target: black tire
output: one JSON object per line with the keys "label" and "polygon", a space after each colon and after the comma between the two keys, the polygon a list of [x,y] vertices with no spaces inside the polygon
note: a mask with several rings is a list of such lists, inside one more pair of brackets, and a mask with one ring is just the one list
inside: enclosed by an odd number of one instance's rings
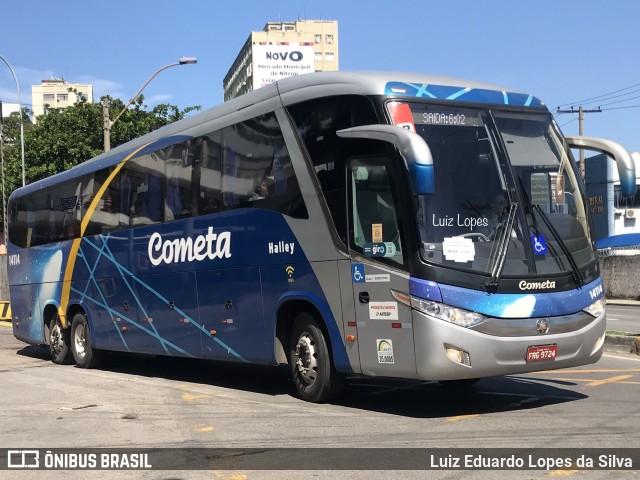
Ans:
{"label": "black tire", "polygon": [[51,320],[49,324],[47,341],[53,362],[57,364],[70,364],[74,360],[70,349],[70,341],[69,328],[63,328],[57,314]]}
{"label": "black tire", "polygon": [[77,366],[81,368],[94,368],[102,362],[104,355],[103,351],[94,349],[92,346],[89,327],[84,313],[78,313],[74,315],[71,325],[71,334],[70,332],[71,348],[72,354]]}
{"label": "black tire", "polygon": [[335,370],[324,333],[313,316],[308,313],[304,312],[297,316],[292,330],[289,361],[295,386],[301,398],[307,401],[315,403],[324,403],[334,398],[340,394],[344,386],[344,376]]}

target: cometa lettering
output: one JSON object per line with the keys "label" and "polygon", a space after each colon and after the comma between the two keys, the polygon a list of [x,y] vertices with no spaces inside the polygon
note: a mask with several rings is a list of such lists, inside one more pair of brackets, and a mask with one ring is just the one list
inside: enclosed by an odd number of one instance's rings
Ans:
{"label": "cometa lettering", "polygon": [[547,289],[551,289],[556,287],[556,281],[547,280],[542,282],[528,282],[523,280],[519,284],[520,290],[526,290]]}
{"label": "cometa lettering", "polygon": [[148,253],[150,261],[155,267],[162,263],[166,264],[221,259],[221,258],[231,258],[230,245],[231,233],[227,232],[213,233],[213,227],[208,227],[208,232],[204,235],[199,235],[194,238],[189,237],[170,240],[163,240],[161,234],[157,232],[151,235],[148,245]]}

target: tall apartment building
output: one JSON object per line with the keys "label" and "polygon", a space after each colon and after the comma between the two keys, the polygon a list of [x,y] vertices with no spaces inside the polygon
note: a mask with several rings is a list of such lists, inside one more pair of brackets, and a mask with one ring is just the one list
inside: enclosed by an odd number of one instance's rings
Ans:
{"label": "tall apartment building", "polygon": [[224,97],[225,101],[261,87],[285,77],[318,71],[335,71],[339,70],[338,39],[338,22],[327,20],[298,20],[294,22],[268,22],[263,30],[252,32],[225,77],[223,83]]}
{"label": "tall apartment building", "polygon": [[[86,98],[89,103],[93,103],[93,86],[75,83],[70,83],[62,79],[52,79],[50,80],[42,80],[40,85],[32,85],[32,108],[34,120],[40,115],[45,114],[45,106],[48,108],[65,108],[74,104],[79,100],[78,93]],[[74,93],[68,89],[76,90],[78,94]]]}
{"label": "tall apartment building", "polygon": [[0,109],[3,118],[8,118],[12,113],[16,112],[16,113],[20,111],[18,103],[14,103],[4,102],[0,101],[2,104]]}

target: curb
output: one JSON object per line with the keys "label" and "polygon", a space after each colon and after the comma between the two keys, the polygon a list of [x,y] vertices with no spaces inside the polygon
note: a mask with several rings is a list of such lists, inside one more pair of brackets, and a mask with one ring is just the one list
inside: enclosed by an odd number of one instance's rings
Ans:
{"label": "curb", "polygon": [[619,351],[617,352],[623,351],[627,353],[634,353],[640,356],[640,336],[631,334],[625,335],[614,335],[606,334],[605,341],[605,348],[609,350]]}
{"label": "curb", "polygon": [[631,306],[636,306],[640,305],[640,301],[639,300],[629,299],[624,299],[606,298],[606,305]]}

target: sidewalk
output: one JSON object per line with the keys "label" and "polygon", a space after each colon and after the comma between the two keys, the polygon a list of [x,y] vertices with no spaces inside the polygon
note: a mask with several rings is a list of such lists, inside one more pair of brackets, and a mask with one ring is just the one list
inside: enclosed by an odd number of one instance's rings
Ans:
{"label": "sidewalk", "polygon": [[619,305],[640,306],[640,300],[615,299],[606,298],[606,304],[617,305]]}

